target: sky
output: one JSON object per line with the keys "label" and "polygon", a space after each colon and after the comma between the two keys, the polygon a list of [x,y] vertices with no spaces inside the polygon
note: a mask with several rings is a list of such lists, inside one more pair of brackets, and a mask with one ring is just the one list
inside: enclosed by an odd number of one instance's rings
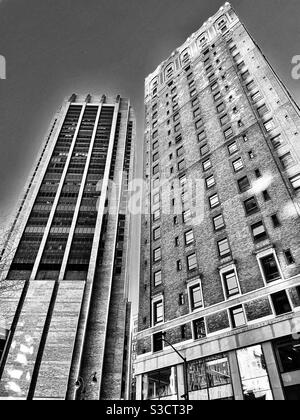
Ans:
{"label": "sky", "polygon": [[[143,116],[144,78],[150,73],[194,32],[224,4],[225,0],[0,0],[0,54],[6,58],[7,78],[0,81],[0,217],[9,216],[16,204],[52,118],[64,99],[74,93],[120,95],[131,99],[137,118],[137,173],[141,175],[141,156],[143,140]],[[295,98],[300,104],[300,80],[295,80],[291,77],[293,56],[300,55],[300,32],[299,28],[300,0],[232,0],[231,3]],[[136,311],[139,249],[135,246],[132,250],[131,284],[131,294]],[[133,243],[137,244],[140,225],[135,222]]]}

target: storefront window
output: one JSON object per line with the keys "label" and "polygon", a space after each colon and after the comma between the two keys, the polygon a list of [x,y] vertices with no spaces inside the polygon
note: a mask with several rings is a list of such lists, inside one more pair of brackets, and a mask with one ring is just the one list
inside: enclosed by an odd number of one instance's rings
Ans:
{"label": "storefront window", "polygon": [[288,336],[275,342],[275,351],[276,351],[281,373],[296,371],[300,370],[300,339],[295,340],[292,336]]}
{"label": "storefront window", "polygon": [[237,357],[241,376],[244,398],[246,400],[273,400],[272,392],[270,386],[265,360],[261,345],[245,348],[237,351]]}
{"label": "storefront window", "polygon": [[178,398],[177,391],[177,382],[176,367],[171,367],[148,373],[143,375],[143,400],[148,400],[153,399],[158,400],[162,399],[171,400],[175,400]]}
{"label": "storefront window", "polygon": [[226,355],[221,354],[219,355],[203,359],[199,359],[188,363],[189,396],[191,400],[208,400],[229,399],[233,399],[233,393],[231,383],[231,379],[229,363],[228,359]]}

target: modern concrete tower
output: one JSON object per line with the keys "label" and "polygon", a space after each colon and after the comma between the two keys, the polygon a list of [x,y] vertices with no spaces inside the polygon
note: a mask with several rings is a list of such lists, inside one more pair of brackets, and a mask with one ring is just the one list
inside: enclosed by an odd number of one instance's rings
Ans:
{"label": "modern concrete tower", "polygon": [[[129,100],[118,97],[114,99],[93,96],[81,97],[74,94],[62,107],[53,122],[26,188],[2,255],[2,261],[6,261],[0,284],[0,307],[5,309],[0,330],[1,369],[0,398],[41,399],[126,399],[127,379],[129,325],[130,307],[127,300],[128,278],[127,268],[130,222],[127,206],[128,196],[128,184],[133,176],[135,132],[135,118]],[[1,284],[6,286],[1,295]]]}
{"label": "modern concrete tower", "polygon": [[149,191],[142,223],[142,236],[138,354],[135,366],[137,399],[179,399],[188,398],[196,400],[235,399],[300,399],[300,295],[300,221],[299,217],[300,165],[300,115],[299,108],[244,25],[227,2],[215,15],[208,20],[146,78],[145,89],[146,122],[145,131],[144,175]]}

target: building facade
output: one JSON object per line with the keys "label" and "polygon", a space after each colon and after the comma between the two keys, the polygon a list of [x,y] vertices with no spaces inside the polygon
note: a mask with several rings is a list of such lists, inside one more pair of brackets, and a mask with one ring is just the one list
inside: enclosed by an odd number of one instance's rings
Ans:
{"label": "building facade", "polygon": [[[144,177],[148,187],[142,223],[141,267],[139,315],[138,354],[135,366],[137,399],[192,399],[197,400],[242,399],[300,399],[300,212],[299,203],[300,181],[300,115],[299,108],[254,40],[229,3],[226,4],[198,30],[148,77],[145,82],[146,123],[145,128]],[[175,350],[185,359],[186,364]]]}
{"label": "building facade", "polygon": [[135,117],[129,101],[118,96],[113,99],[104,96],[79,96],[74,94],[69,100],[65,101],[54,119],[22,198],[1,256],[5,262],[0,285],[6,285],[5,290],[0,296],[2,312],[2,323],[0,331],[0,398],[29,399],[125,399],[128,392],[127,378],[128,350],[130,339],[130,306],[127,299],[128,285],[127,265],[130,227],[130,219],[127,208],[129,182],[133,176],[135,132]]}

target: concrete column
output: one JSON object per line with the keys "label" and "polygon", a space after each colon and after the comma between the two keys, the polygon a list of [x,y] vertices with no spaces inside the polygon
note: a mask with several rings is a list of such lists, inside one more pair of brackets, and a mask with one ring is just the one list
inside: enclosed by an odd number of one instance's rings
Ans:
{"label": "concrete column", "polygon": [[184,369],[183,364],[179,364],[181,365],[177,365],[177,377],[178,395],[178,399],[180,400],[184,400],[185,399],[181,397],[185,394],[185,383],[184,385],[185,380],[184,373]]}
{"label": "concrete column", "polygon": [[136,400],[142,400],[142,375],[138,375],[137,377],[136,375]]}
{"label": "concrete column", "polygon": [[269,376],[270,383],[273,394],[274,400],[285,400],[284,394],[283,392],[281,380],[274,354],[273,348],[271,342],[267,342],[262,344],[262,347],[265,358],[267,369]]}
{"label": "concrete column", "polygon": [[237,351],[232,351],[228,353],[228,355],[229,361],[231,374],[232,384],[235,400],[244,400],[243,392],[240,374],[239,370],[237,357],[236,352]]}

